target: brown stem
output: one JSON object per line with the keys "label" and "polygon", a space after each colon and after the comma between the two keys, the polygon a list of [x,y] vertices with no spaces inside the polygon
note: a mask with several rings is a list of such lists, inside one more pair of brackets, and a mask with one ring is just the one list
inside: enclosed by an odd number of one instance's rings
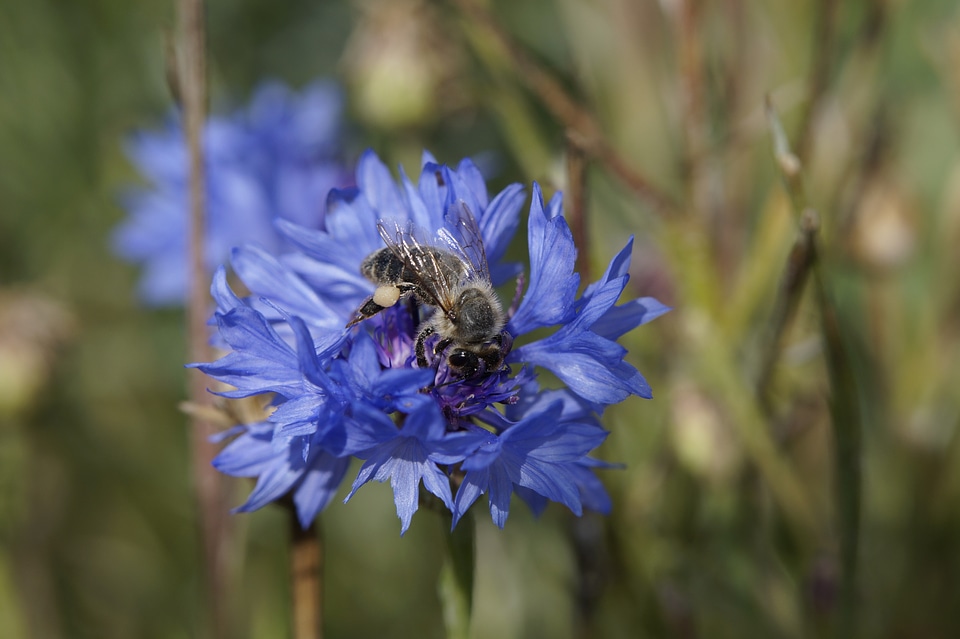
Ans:
{"label": "brown stem", "polygon": [[568,138],[566,158],[567,180],[567,185],[564,204],[565,216],[569,223],[573,237],[574,243],[578,250],[576,269],[581,277],[581,282],[591,282],[590,271],[590,259],[586,215],[587,163],[584,151]]}
{"label": "brown stem", "polygon": [[835,50],[834,37],[838,1],[834,0],[820,0],[816,8],[817,14],[812,43],[813,60],[805,107],[802,113],[795,146],[795,154],[804,161],[809,161],[813,123],[816,117],[829,81],[830,67]]}
{"label": "brown stem", "polygon": [[[178,13],[180,37],[179,96],[182,102],[189,161],[189,204],[190,216],[189,261],[190,284],[187,311],[189,361],[212,361],[206,322],[209,312],[208,293],[209,279],[204,258],[205,200],[205,176],[202,139],[205,117],[206,93],[206,72],[204,22],[204,6],[202,0],[178,0]],[[225,590],[227,582],[227,518],[222,483],[211,462],[216,453],[216,446],[209,441],[217,427],[209,421],[194,416],[191,431],[192,463],[196,494],[199,507],[207,603],[210,609],[211,635],[217,639],[229,636],[227,601]],[[213,397],[207,392],[205,379],[199,371],[190,371],[189,392],[191,402],[199,406],[211,406]]]}
{"label": "brown stem", "polygon": [[678,209],[673,199],[652,184],[642,175],[630,166],[619,153],[606,141],[596,120],[591,113],[571,96],[558,80],[530,55],[524,47],[502,28],[490,12],[475,0],[452,0],[469,20],[470,25],[481,28],[512,62],[518,75],[539,98],[542,103],[568,131],[568,135],[574,143],[605,166],[639,197],[644,200],[659,214],[665,214]]}
{"label": "brown stem", "polygon": [[686,161],[689,174],[689,199],[697,214],[704,216],[708,213],[705,189],[704,162],[706,158],[707,144],[703,58],[701,43],[702,37],[699,30],[701,4],[699,0],[680,0],[677,15],[677,36],[679,52],[683,122],[686,146]]}
{"label": "brown stem", "polygon": [[295,509],[291,502],[289,506],[291,534],[290,567],[293,625],[293,639],[322,639],[322,586],[323,554],[322,541],[315,521],[305,530],[300,523]]}

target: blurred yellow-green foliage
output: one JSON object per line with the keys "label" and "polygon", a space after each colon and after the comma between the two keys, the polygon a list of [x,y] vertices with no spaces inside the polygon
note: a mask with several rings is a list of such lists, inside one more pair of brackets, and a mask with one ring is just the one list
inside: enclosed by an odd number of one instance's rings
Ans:
{"label": "blurred yellow-green foliage", "polygon": [[[529,71],[503,50],[496,29],[511,36],[590,113],[619,159],[675,203],[659,210],[619,178],[610,159],[587,152],[586,263],[595,276],[629,233],[637,235],[631,294],[657,296],[676,310],[625,338],[631,360],[650,380],[656,399],[627,401],[605,415],[611,435],[601,452],[626,468],[602,474],[616,504],[612,516],[576,519],[554,506],[538,521],[517,506],[502,533],[480,517],[474,631],[475,637],[960,637],[960,277],[960,9],[951,1],[570,0],[490,1],[495,28],[461,12],[463,3],[419,0],[209,1],[207,11],[212,108],[270,76],[298,86],[317,76],[338,76],[348,89],[355,153],[371,145],[389,162],[415,166],[424,146],[444,161],[487,152],[499,169],[492,185],[538,180],[550,190],[568,188],[568,127]],[[150,0],[8,0],[0,4],[0,589],[0,638],[179,638],[205,636],[197,516],[191,488],[186,420],[176,407],[185,398],[185,322],[180,311],[145,311],[134,301],[136,270],[109,255],[107,233],[123,216],[117,193],[137,177],[122,154],[121,141],[134,128],[156,126],[171,106],[165,70],[167,36],[175,25],[173,3]],[[321,517],[327,548],[327,637],[439,637],[443,633],[435,587],[442,525],[432,512],[420,512],[402,540],[388,487],[375,483]],[[240,534],[233,550],[235,637],[289,637],[286,519],[278,508],[233,518]],[[784,305],[781,287],[800,219],[779,172],[764,106],[766,95],[779,115],[804,173],[792,186],[819,215],[818,262],[794,309]],[[236,479],[234,504],[250,486]],[[774,325],[787,318],[779,341]]]}

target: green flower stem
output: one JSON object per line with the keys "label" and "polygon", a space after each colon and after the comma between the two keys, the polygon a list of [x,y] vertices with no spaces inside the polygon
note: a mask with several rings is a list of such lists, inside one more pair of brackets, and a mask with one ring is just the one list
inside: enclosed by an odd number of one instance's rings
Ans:
{"label": "green flower stem", "polygon": [[448,528],[445,532],[447,553],[438,579],[438,590],[442,608],[447,639],[468,639],[472,610],[476,550],[475,545],[476,534],[475,523],[472,516],[468,511],[461,519],[454,531],[449,531],[451,520],[449,513],[442,520]]}
{"label": "green flower stem", "polygon": [[853,637],[857,635],[858,563],[862,484],[860,460],[862,444],[861,437],[861,420],[857,383],[848,350],[851,341],[848,334],[854,327],[844,326],[827,287],[817,272],[818,295],[821,307],[822,323],[831,388],[830,408],[835,440],[834,460],[836,513],[839,538],[839,553],[840,571],[838,620],[834,628],[834,637]]}
{"label": "green flower stem", "polygon": [[[744,451],[756,468],[798,540],[809,539],[818,528],[816,514],[805,486],[786,456],[778,447],[764,415],[755,399],[753,386],[742,375],[731,373],[739,370],[738,354],[729,339],[725,339],[721,325],[704,320],[696,326],[698,347],[695,357],[689,358],[689,372],[706,388],[715,389],[718,395],[726,398],[726,405]],[[704,247],[707,240],[690,222],[676,225],[664,235],[669,255],[674,257],[678,280],[684,282],[691,303],[687,305],[688,312],[705,317],[718,317],[721,313],[722,301],[716,293],[723,288],[717,284],[716,274],[705,257],[709,253]]]}
{"label": "green flower stem", "polygon": [[851,358],[856,346],[854,337],[858,328],[849,324],[848,314],[838,313],[830,274],[818,257],[816,226],[810,223],[811,216],[817,216],[808,203],[803,185],[800,159],[792,152],[782,124],[768,99],[767,115],[774,142],[774,153],[796,216],[801,226],[801,240],[806,236],[808,258],[803,261],[803,268],[811,271],[821,315],[821,324],[831,389],[830,408],[834,439],[835,499],[840,569],[839,590],[839,605],[833,635],[839,637],[852,637],[857,635],[858,565],[862,483],[860,460],[862,445],[861,437],[862,419],[859,402],[859,385]]}

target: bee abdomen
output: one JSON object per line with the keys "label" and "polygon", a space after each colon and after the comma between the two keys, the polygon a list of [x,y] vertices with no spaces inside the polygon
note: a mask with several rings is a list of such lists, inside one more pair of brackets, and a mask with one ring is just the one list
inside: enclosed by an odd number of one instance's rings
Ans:
{"label": "bee abdomen", "polygon": [[403,280],[405,267],[402,261],[388,248],[383,248],[369,255],[361,264],[361,272],[367,279],[376,284],[395,284]]}

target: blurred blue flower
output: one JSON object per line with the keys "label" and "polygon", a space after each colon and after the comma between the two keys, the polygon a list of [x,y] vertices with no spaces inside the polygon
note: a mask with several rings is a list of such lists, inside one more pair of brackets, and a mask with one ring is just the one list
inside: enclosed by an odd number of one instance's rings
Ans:
{"label": "blurred blue flower", "polygon": [[[232,248],[253,241],[274,254],[286,246],[272,221],[279,218],[317,229],[322,226],[327,191],[350,183],[343,164],[340,140],[342,101],[340,90],[332,82],[318,81],[297,93],[274,81],[260,85],[246,109],[208,118],[203,137],[207,174],[207,194],[205,256],[210,272],[227,259]],[[175,113],[161,130],[137,132],[128,139],[125,151],[150,185],[128,191],[121,199],[130,216],[115,230],[112,240],[113,251],[126,260],[144,265],[139,290],[141,298],[150,305],[179,305],[186,299],[189,231],[189,164],[182,122]]]}
{"label": "blurred blue flower", "polygon": [[[257,487],[240,510],[252,510],[292,490],[301,522],[308,523],[326,505],[343,475],[343,461],[352,456],[365,460],[347,499],[369,480],[391,481],[403,533],[418,508],[420,483],[453,513],[454,525],[479,497],[486,493],[493,522],[503,527],[514,492],[539,514],[549,500],[563,504],[579,515],[585,507],[608,513],[611,502],[593,470],[608,465],[588,456],[608,435],[597,419],[605,407],[632,395],[651,398],[650,388],[615,339],[670,309],[650,297],[615,305],[627,282],[632,238],[611,262],[603,277],[578,296],[579,276],[574,271],[576,251],[558,193],[546,206],[535,183],[528,224],[529,286],[508,308],[505,331],[496,343],[504,363],[467,374],[452,366],[438,334],[428,337],[423,361],[417,355],[418,328],[433,309],[411,294],[350,328],[344,328],[378,286],[361,275],[361,261],[384,246],[377,223],[392,219],[399,229],[411,224],[443,251],[463,248],[464,259],[475,246],[458,247],[454,211],[468,210],[476,223],[493,285],[501,285],[520,274],[519,266],[503,260],[518,225],[524,190],[514,183],[490,199],[481,174],[469,159],[451,169],[425,154],[417,184],[401,172],[399,182],[371,151],[357,163],[356,187],[330,192],[324,226],[312,229],[282,218],[276,225],[295,249],[278,257],[252,245],[233,250],[232,267],[252,294],[243,300],[231,291],[221,268],[213,283],[219,339],[231,352],[216,362],[193,365],[235,389],[222,394],[233,398],[274,392],[273,411],[265,423],[245,428],[215,461],[218,468],[231,475],[258,477]],[[566,385],[559,389],[541,390],[536,379],[536,369],[548,369]]]}

